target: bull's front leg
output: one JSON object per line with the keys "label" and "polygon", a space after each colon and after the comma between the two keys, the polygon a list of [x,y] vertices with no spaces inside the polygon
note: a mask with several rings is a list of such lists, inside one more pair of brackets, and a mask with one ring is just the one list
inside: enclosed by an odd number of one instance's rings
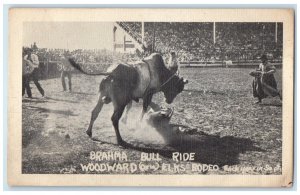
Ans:
{"label": "bull's front leg", "polygon": [[142,120],[144,115],[147,111],[148,107],[151,102],[153,95],[154,94],[150,93],[144,97],[143,100],[143,107],[141,115],[140,120]]}
{"label": "bull's front leg", "polygon": [[98,101],[96,106],[95,107],[92,112],[91,118],[88,129],[87,128],[86,132],[89,137],[92,137],[92,130],[94,122],[97,118],[102,108],[104,103],[103,102],[101,98],[101,96],[98,97],[100,97]]}

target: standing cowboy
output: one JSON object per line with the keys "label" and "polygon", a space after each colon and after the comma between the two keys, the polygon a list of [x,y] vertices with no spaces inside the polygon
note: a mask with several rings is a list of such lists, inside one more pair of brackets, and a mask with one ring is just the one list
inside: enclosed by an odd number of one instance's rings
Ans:
{"label": "standing cowboy", "polygon": [[34,67],[30,65],[27,61],[24,60],[24,56],[28,54],[28,52],[29,48],[23,48],[23,52],[22,57],[23,61],[22,62],[22,96],[25,96],[25,90],[29,98],[32,98],[32,95],[29,83],[30,83],[30,75],[32,72],[34,68]]}
{"label": "standing cowboy", "polygon": [[256,77],[253,82],[253,96],[258,98],[258,102],[255,103],[261,103],[262,99],[263,99],[269,96],[276,97],[274,96],[279,96],[281,100],[281,96],[279,93],[277,88],[277,84],[275,79],[274,74],[276,70],[275,66],[270,64],[266,55],[262,55],[260,59],[262,63],[260,64],[258,69],[257,70],[259,74],[253,75],[255,74],[251,74],[251,75]]}
{"label": "standing cowboy", "polygon": [[[25,63],[31,67],[33,68],[33,69],[32,73],[28,74],[28,76],[26,76],[25,87],[29,98],[32,98],[31,91],[29,84],[29,81],[32,80],[43,97],[45,96],[45,93],[43,89],[38,81],[39,77],[39,60],[37,55],[36,54],[36,49],[28,49],[27,55],[25,55],[23,59],[24,59]],[[25,94],[25,91],[24,92]]]}
{"label": "standing cowboy", "polygon": [[61,79],[63,90],[64,91],[66,91],[66,88],[65,77],[68,77],[68,85],[70,93],[72,90],[72,84],[71,80],[72,74],[73,69],[69,62],[68,57],[70,57],[68,53],[64,54],[66,55],[60,55],[60,62],[59,66],[60,64],[61,75]]}

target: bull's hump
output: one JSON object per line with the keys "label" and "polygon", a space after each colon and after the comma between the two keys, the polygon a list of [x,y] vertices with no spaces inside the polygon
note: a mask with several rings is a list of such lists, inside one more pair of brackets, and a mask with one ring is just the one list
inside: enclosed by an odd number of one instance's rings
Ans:
{"label": "bull's hump", "polygon": [[110,73],[114,71],[118,66],[120,64],[114,64],[110,65],[107,69],[107,72]]}

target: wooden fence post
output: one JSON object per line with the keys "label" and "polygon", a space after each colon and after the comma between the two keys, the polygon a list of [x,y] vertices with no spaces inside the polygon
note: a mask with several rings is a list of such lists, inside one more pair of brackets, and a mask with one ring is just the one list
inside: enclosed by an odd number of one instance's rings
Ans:
{"label": "wooden fence post", "polygon": [[49,64],[49,59],[47,59],[46,62],[46,68],[47,80],[49,77],[49,66],[48,68]]}

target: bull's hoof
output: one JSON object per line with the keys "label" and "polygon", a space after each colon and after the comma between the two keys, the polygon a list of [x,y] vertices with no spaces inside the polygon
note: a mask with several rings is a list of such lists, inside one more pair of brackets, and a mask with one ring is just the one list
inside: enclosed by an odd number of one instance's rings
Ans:
{"label": "bull's hoof", "polygon": [[92,131],[87,130],[86,133],[89,137],[92,137]]}
{"label": "bull's hoof", "polygon": [[130,144],[122,140],[119,140],[118,143],[119,146],[125,148],[129,148]]}

